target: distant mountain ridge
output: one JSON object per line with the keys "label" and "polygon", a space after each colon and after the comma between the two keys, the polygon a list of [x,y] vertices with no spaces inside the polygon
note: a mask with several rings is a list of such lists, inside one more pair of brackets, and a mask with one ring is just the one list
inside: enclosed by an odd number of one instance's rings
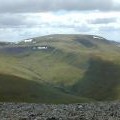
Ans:
{"label": "distant mountain ridge", "polygon": [[[27,39],[20,42],[16,44],[14,43],[0,43],[0,63],[1,61],[0,68],[0,101],[13,101],[30,102],[61,103],[65,103],[97,101],[116,100],[120,100],[120,75],[119,77],[120,71],[120,50],[119,43],[108,40],[100,36],[93,35],[69,34],[71,35],[61,34],[57,34],[53,35],[50,35],[39,37]],[[23,86],[24,92],[20,91]],[[17,88],[13,85],[16,84]],[[10,85],[8,88],[8,83]]]}

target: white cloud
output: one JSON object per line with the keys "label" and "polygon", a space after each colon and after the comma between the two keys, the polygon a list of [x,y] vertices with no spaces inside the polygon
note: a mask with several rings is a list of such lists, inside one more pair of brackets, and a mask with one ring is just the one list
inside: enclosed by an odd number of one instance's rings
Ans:
{"label": "white cloud", "polygon": [[120,0],[113,0],[113,1],[114,4],[112,5],[116,6],[120,6]]}
{"label": "white cloud", "polygon": [[49,0],[0,0],[0,12],[3,13],[18,13],[16,12],[21,13],[21,12],[24,13],[28,13],[35,12],[33,13],[47,11],[47,12],[50,11],[54,11],[65,10],[69,11],[76,10],[98,10],[105,11],[120,10],[120,4],[119,0],[86,0],[88,1],[84,0],[51,0],[53,1]]}
{"label": "white cloud", "polygon": [[[86,11],[82,12],[76,11],[66,12],[62,11],[62,15],[59,10],[59,12],[51,12],[31,13],[25,13],[5,14],[1,14],[0,23],[0,39],[1,41],[5,40],[16,41],[24,39],[43,35],[52,34],[57,34],[61,33],[64,34],[77,33],[77,34],[81,33],[88,34],[95,34],[100,35],[109,39],[111,39],[120,40],[118,37],[118,35],[120,32],[120,12],[111,12],[91,11],[92,12]],[[116,34],[116,37],[112,35],[111,37],[111,35],[113,32],[115,36]],[[96,21],[96,24],[95,24],[91,21]]]}

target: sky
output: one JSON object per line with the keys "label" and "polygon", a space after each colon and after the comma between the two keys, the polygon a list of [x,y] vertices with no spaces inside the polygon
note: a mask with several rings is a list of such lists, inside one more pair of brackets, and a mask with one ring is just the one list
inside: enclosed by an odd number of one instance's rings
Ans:
{"label": "sky", "polygon": [[51,34],[86,34],[99,35],[106,38],[110,40],[120,41],[120,0],[0,0],[0,41],[9,41],[16,42],[24,39],[41,36]]}

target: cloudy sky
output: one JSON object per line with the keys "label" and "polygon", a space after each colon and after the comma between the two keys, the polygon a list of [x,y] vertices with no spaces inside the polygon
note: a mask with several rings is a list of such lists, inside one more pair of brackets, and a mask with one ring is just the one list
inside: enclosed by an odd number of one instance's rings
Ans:
{"label": "cloudy sky", "polygon": [[0,0],[0,41],[18,41],[24,39],[33,37],[46,35],[51,34],[70,34],[72,33],[77,34],[92,34],[99,35],[111,40],[120,41],[120,0]]}

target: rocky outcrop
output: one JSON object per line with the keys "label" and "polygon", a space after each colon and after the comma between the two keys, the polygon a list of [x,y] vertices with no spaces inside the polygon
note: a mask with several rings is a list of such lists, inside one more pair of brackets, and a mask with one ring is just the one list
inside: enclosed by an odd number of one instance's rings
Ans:
{"label": "rocky outcrop", "polygon": [[0,103],[0,120],[120,120],[120,102],[116,101],[118,102],[112,102],[98,103],[94,103],[86,104],[88,103],[78,104],[72,104],[66,105],[62,104],[58,105],[54,105],[38,104],[19,103]]}

